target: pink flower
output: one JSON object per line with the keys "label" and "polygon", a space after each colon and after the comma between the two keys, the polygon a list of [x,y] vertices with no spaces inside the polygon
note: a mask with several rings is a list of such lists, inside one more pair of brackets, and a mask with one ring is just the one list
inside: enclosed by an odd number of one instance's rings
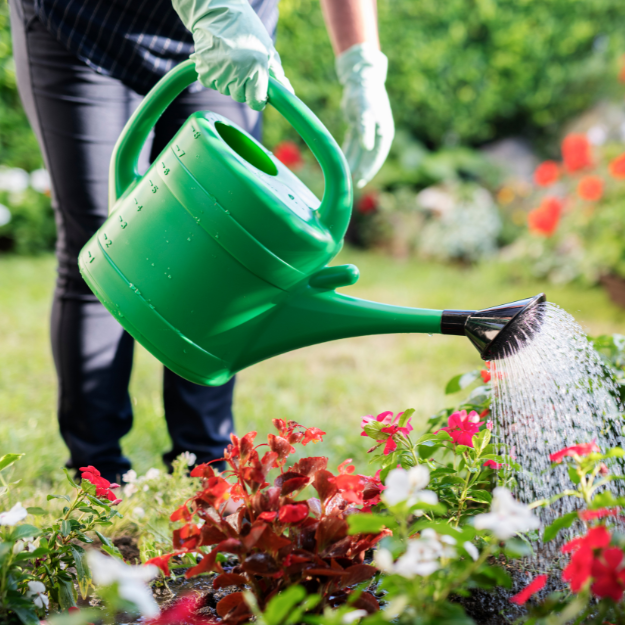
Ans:
{"label": "pink flower", "polygon": [[490,431],[492,431],[494,426],[493,422],[494,421],[490,420],[486,423],[486,428]]}
{"label": "pink flower", "polygon": [[[387,435],[384,451],[384,455],[390,454],[397,448],[397,444],[393,437],[398,433],[407,436],[414,429],[411,425],[411,418],[409,418],[405,426],[401,427],[397,425],[404,412],[399,413],[394,417],[392,411],[387,411],[379,414],[376,418],[369,416],[362,417],[361,424],[363,431],[360,436],[370,436],[364,431],[364,427],[369,423],[375,421],[382,423],[385,427],[381,428],[380,432]],[[376,441],[380,443],[384,442],[384,439]]]}
{"label": "pink flower", "polygon": [[588,443],[571,446],[554,453],[549,456],[550,461],[559,464],[564,457],[572,456],[585,456],[591,453],[601,451],[594,440],[590,443]]}
{"label": "pink flower", "polygon": [[491,459],[490,459],[485,462],[483,466],[495,470],[499,470],[505,465],[503,464],[498,463]]}
{"label": "pink flower", "polygon": [[479,427],[485,423],[479,421],[479,414],[472,410],[468,415],[466,410],[462,410],[451,415],[448,420],[448,426],[437,430],[435,434],[441,431],[447,432],[452,438],[455,444],[473,447],[472,439],[474,435],[479,433]]}
{"label": "pink flower", "polygon": [[618,516],[619,512],[619,508],[608,509],[610,508],[600,508],[602,509],[580,511],[578,512],[579,518],[583,521],[588,521],[613,516]]}

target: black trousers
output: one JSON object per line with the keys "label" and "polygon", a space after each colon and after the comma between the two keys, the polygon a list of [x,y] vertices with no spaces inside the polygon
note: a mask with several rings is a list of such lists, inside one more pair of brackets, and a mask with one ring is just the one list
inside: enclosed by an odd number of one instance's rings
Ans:
{"label": "black trousers", "polygon": [[[12,36],[19,92],[31,124],[37,136],[52,183],[52,193],[58,233],[57,249],[58,273],[52,309],[51,328],[52,350],[58,378],[58,416],[61,434],[71,454],[68,466],[76,468],[92,464],[108,479],[116,479],[131,467],[130,461],[122,455],[120,439],[131,430],[133,415],[128,389],[133,357],[133,340],[92,294],[78,271],[77,258],[82,247],[108,216],[108,166],[115,142],[126,122],[142,98],[117,80],[96,73],[64,48],[34,16],[33,0],[10,0]],[[203,387],[187,381],[165,368],[163,381],[165,417],[174,447],[162,457],[168,465],[180,452],[191,451],[201,463],[220,457],[233,429],[232,402],[234,380],[220,387]],[[187,117],[194,111],[210,109],[223,115],[258,137],[261,119],[258,113],[215,92],[195,85],[179,97],[158,122],[142,156],[144,170],[163,149]]]}

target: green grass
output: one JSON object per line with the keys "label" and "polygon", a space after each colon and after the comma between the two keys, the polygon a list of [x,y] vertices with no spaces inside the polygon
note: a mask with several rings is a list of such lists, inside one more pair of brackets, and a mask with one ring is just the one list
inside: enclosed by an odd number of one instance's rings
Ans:
{"label": "green grass", "polygon": [[[280,417],[323,428],[328,434],[326,441],[309,450],[315,455],[330,455],[332,465],[352,456],[361,470],[366,470],[366,441],[359,437],[360,416],[415,407],[417,422],[457,399],[444,396],[443,389],[448,379],[457,373],[476,368],[481,362],[473,347],[464,338],[420,335],[388,335],[342,340],[293,352],[256,365],[239,374],[235,402],[236,424],[240,434],[255,428],[263,437],[271,428],[271,418]],[[57,429],[55,376],[48,340],[48,319],[54,276],[53,257],[26,258],[0,255],[0,453],[22,452],[27,455],[16,467],[14,476],[30,487],[42,489],[59,479],[67,454]],[[602,289],[581,290],[573,286],[556,287],[537,282],[521,283],[511,282],[503,268],[492,264],[469,269],[393,259],[385,256],[346,249],[337,262],[353,262],[360,267],[362,279],[347,291],[352,295],[400,305],[440,308],[482,308],[546,291],[549,298],[576,316],[589,333],[625,332],[625,313],[610,303]],[[135,411],[135,426],[122,445],[140,474],[161,463],[160,455],[169,445],[163,417],[160,364],[142,349],[137,350],[131,390]]]}

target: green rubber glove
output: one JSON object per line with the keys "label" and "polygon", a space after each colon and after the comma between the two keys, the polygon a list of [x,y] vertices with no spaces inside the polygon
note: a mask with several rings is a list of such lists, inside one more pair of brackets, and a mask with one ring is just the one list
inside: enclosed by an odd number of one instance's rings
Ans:
{"label": "green rubber glove", "polygon": [[191,58],[195,61],[200,83],[232,98],[238,102],[246,102],[253,110],[263,110],[267,101],[268,79],[270,74],[289,89],[293,90],[282,68],[280,58],[267,31],[247,0],[172,0],[173,6],[185,25],[193,34],[195,51]]}
{"label": "green rubber glove", "polygon": [[336,68],[339,79],[344,88],[342,107],[348,126],[343,149],[357,187],[361,188],[369,182],[382,166],[388,155],[395,133],[393,117],[385,85],[388,63],[387,57],[372,44],[364,43],[352,46],[336,58]]}

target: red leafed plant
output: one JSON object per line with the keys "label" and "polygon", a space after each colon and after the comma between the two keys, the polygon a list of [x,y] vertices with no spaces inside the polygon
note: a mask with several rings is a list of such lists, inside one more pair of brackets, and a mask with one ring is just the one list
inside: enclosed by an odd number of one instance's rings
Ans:
{"label": "red leafed plant", "polygon": [[[171,556],[192,552],[202,555],[201,561],[185,573],[187,578],[209,572],[219,573],[213,583],[215,589],[228,586],[250,587],[261,609],[280,591],[292,585],[301,585],[310,593],[319,594],[322,599],[315,609],[321,612],[325,606],[338,606],[350,596],[350,587],[372,577],[378,569],[364,563],[364,553],[390,532],[349,535],[346,517],[379,502],[382,485],[374,478],[354,474],[354,467],[347,461],[341,464],[337,475],[327,469],[328,458],[322,457],[305,457],[286,468],[288,457],[296,451],[292,445],[320,441],[325,433],[316,428],[307,428],[294,422],[273,419],[278,434],[268,434],[267,443],[254,446],[256,431],[239,438],[233,434],[224,458],[229,467],[222,475],[215,472],[209,463],[197,466],[190,475],[202,478],[202,489],[171,515],[170,519],[184,524],[173,532],[174,552],[150,560],[168,575],[168,563]],[[253,617],[240,591],[222,598],[216,608],[218,615],[229,625],[247,622]],[[378,611],[378,602],[372,594],[363,592],[352,605],[370,612]],[[218,554],[232,554],[239,560],[233,568],[225,570],[217,559]],[[310,484],[318,496],[300,500],[296,497]],[[270,482],[269,474],[273,468],[280,473]],[[233,507],[229,501],[239,505],[234,512],[228,513]],[[267,447],[261,457],[258,450]]]}

